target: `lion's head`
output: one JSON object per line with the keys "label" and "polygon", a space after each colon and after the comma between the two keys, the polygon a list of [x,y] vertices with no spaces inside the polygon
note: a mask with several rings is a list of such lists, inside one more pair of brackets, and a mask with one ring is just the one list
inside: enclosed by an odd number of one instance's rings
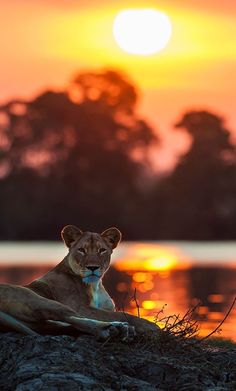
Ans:
{"label": "lion's head", "polygon": [[73,225],[68,225],[63,228],[61,235],[69,250],[68,258],[70,267],[72,269],[73,273],[82,277],[83,282],[90,283],[98,282],[102,277],[109,267],[110,263],[110,258],[113,250],[119,243],[121,239],[121,233],[118,229],[113,227],[106,230],[100,234],[89,232],[82,232],[80,229]]}

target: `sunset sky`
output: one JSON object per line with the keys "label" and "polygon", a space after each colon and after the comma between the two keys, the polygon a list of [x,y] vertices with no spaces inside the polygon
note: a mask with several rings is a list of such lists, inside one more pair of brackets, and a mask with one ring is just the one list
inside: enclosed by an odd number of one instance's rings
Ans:
{"label": "sunset sky", "polygon": [[[161,134],[163,139],[163,152],[159,154],[158,165],[163,168],[168,167],[174,162],[175,156],[186,144],[185,139],[177,134],[171,134],[172,126],[184,111],[191,109],[208,109],[225,117],[229,128],[236,131],[236,115],[235,110],[236,88],[236,4],[235,0],[179,0],[151,1],[71,0],[9,0],[0,4],[0,18],[1,30],[0,41],[1,53],[0,98],[1,102],[14,97],[32,97],[46,88],[63,88],[78,70],[95,69],[112,67],[124,70],[139,87],[141,91],[141,99],[138,109]],[[118,12],[128,8],[153,8],[165,12],[171,20],[173,32],[168,45],[160,52],[150,56],[141,56],[128,54],[118,47],[112,33],[113,21]]]}

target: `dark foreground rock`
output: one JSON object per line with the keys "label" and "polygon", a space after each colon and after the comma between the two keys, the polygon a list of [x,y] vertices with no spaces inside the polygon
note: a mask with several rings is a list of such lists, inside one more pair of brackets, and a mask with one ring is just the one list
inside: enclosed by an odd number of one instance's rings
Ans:
{"label": "dark foreground rock", "polygon": [[22,337],[14,333],[0,334],[1,351],[0,356],[0,391],[34,391],[41,390],[45,391],[104,390],[131,390],[154,391],[171,390],[185,391],[206,390],[211,391],[236,390],[236,348],[215,348],[208,346],[201,347],[199,343],[187,345],[177,341],[171,341],[166,338],[161,340],[149,338],[138,340],[128,344],[117,341],[104,343],[96,341],[93,337],[85,336],[74,337],[66,336],[56,336]]}

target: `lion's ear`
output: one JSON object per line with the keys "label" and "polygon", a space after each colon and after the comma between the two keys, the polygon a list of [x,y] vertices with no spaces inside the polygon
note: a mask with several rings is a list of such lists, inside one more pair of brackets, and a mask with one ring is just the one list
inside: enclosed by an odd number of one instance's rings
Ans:
{"label": "lion's ear", "polygon": [[112,249],[116,248],[120,241],[122,237],[122,235],[121,233],[117,228],[113,227],[104,231],[101,235],[103,239],[107,242]]}
{"label": "lion's ear", "polygon": [[83,233],[80,229],[73,225],[68,225],[64,227],[61,232],[62,239],[63,239],[66,245],[66,246],[70,248],[71,246]]}

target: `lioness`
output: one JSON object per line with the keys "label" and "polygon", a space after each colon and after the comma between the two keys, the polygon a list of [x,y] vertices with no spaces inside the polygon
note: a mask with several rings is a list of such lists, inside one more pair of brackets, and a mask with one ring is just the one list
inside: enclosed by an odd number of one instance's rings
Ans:
{"label": "lioness", "polygon": [[25,334],[46,333],[50,332],[54,333],[61,332],[66,333],[73,328],[99,337],[104,338],[120,335],[123,340],[132,339],[136,333],[144,332],[150,330],[155,331],[159,329],[151,322],[123,312],[115,312],[114,303],[102,284],[102,277],[109,267],[112,251],[119,243],[121,239],[121,233],[116,227],[105,230],[102,234],[87,232],[83,232],[75,226],[69,225],[62,230],[61,235],[69,251],[65,258],[54,268],[42,277],[24,287],[11,285],[0,285],[0,324],[12,328]]}

